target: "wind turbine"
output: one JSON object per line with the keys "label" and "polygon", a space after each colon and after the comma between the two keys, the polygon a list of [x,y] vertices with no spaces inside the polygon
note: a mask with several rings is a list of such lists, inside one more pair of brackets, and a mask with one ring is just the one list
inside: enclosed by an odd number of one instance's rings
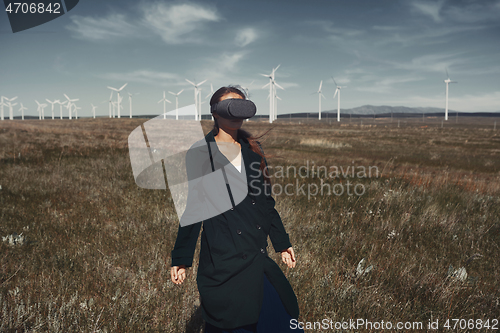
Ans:
{"label": "wind turbine", "polygon": [[[3,104],[9,107],[9,119],[12,120],[13,120],[13,106],[17,105],[17,103],[12,104],[11,102],[12,102],[18,98],[17,96],[15,97],[10,99],[5,97],[1,97],[4,99],[9,103]],[[2,110],[3,112],[3,108],[2,106]]]}
{"label": "wind turbine", "polygon": [[249,90],[251,86],[254,82],[254,79],[249,85],[245,87],[246,86],[242,86],[243,90],[244,90],[246,95],[247,95],[248,98],[249,94]]}
{"label": "wind turbine", "polygon": [[60,106],[60,117],[61,121],[63,119],[62,106],[68,103],[66,102],[68,101],[60,102],[60,100],[56,100],[56,101]]}
{"label": "wind turbine", "polygon": [[98,106],[94,106],[91,102],[92,110],[93,118],[95,119],[96,118],[96,114],[95,110],[97,107]]}
{"label": "wind turbine", "polygon": [[129,106],[130,114],[130,118],[132,118],[132,96],[135,95],[140,94],[138,93],[133,94],[129,92],[127,92],[129,97]]}
{"label": "wind turbine", "polygon": [[67,101],[66,109],[67,107],[69,114],[69,118],[71,121],[72,117],[72,109],[71,111],[72,106],[76,106],[73,102],[79,101],[79,99],[70,99],[66,94],[62,94],[66,97]]}
{"label": "wind turbine", "polygon": [[35,102],[36,102],[38,106],[37,110],[39,113],[39,120],[45,119],[44,118],[44,108],[47,107],[47,104],[43,104],[39,103],[36,99]]}
{"label": "wind turbine", "polygon": [[213,85],[211,82],[210,87],[211,87],[210,92],[205,98],[206,99],[212,95],[213,95],[214,92]]}
{"label": "wind turbine", "polygon": [[119,89],[108,86],[107,88],[113,90],[111,91],[116,91],[118,95],[117,102],[118,100],[117,107],[117,117],[120,118],[121,101],[120,96],[120,92],[126,87],[128,83],[126,83],[120,88]]}
{"label": "wind turbine", "polygon": [[9,110],[10,120],[11,120],[15,119],[13,117],[13,106],[15,106],[18,104],[16,103],[13,104],[9,102]]}
{"label": "wind turbine", "polygon": [[339,86],[334,79],[332,75],[332,78],[336,86],[335,94],[334,94],[333,98],[334,100],[336,96],[338,93],[338,102],[337,117],[337,121],[340,122],[340,92],[341,88],[346,88],[346,86]]}
{"label": "wind turbine", "polygon": [[177,93],[177,94],[170,91],[168,92],[171,94],[175,96],[176,98],[176,120],[178,120],[178,96],[182,93],[184,89],[183,89]]}
{"label": "wind turbine", "polygon": [[75,115],[75,119],[78,119],[78,110],[82,108],[75,105],[75,110],[74,108]]}
{"label": "wind turbine", "polygon": [[[112,101],[112,96],[113,92],[112,90],[109,98],[109,118],[114,118],[114,105]],[[107,102],[105,101],[101,102],[103,103]]]}
{"label": "wind turbine", "polygon": [[450,80],[449,75],[447,69],[445,69],[446,71],[447,79],[443,81],[446,83],[446,95],[445,112],[445,120],[448,120],[448,94],[449,86],[448,88],[449,83],[457,83],[459,82]]}
{"label": "wind turbine", "polygon": [[8,105],[3,102],[4,98],[6,97],[2,96],[0,98],[0,118],[3,122],[4,118],[4,106],[6,106]]}
{"label": "wind turbine", "polygon": [[166,94],[164,90],[163,94],[163,98],[159,101],[157,102],[159,103],[163,102],[164,110],[164,114],[163,112],[164,118],[165,120],[166,118],[166,102],[171,103],[167,98],[166,100]]}
{"label": "wind turbine", "polygon": [[270,95],[270,109],[269,122],[272,124],[273,120],[277,119],[276,108],[275,109],[276,100],[275,95],[276,97],[275,89],[276,86],[283,90],[285,89],[275,82],[275,74],[276,70],[281,66],[279,64],[277,67],[272,70],[271,74],[259,74],[270,79],[270,82],[262,87],[262,89],[268,86],[269,85],[270,92],[269,97]]}
{"label": "wind turbine", "polygon": [[318,91],[315,93],[318,93],[319,102],[319,106],[318,119],[321,120],[321,100],[322,96],[324,99],[325,97],[322,93],[322,81],[321,79]]}
{"label": "wind turbine", "polygon": [[196,109],[195,120],[201,120],[201,101],[200,99],[200,104],[198,104],[198,98],[199,88],[197,88],[207,81],[207,79],[197,84],[193,83],[194,82],[187,80],[189,79],[185,79],[187,82],[194,86],[194,93],[195,105]]}
{"label": "wind turbine", "polygon": [[58,100],[53,101],[53,102],[48,99],[45,100],[50,103],[52,107],[52,119],[54,119],[54,104],[58,103]]}
{"label": "wind turbine", "polygon": [[27,108],[22,105],[24,104],[20,103],[21,106],[19,110],[17,111],[20,111],[22,114],[22,120],[24,120],[24,110],[27,110]]}

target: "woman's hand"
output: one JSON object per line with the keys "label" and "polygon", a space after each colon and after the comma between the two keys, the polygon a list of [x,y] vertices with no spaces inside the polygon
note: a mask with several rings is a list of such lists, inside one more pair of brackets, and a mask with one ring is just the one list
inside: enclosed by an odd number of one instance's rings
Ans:
{"label": "woman's hand", "polygon": [[294,268],[296,264],[296,260],[294,252],[292,247],[289,247],[288,249],[281,251],[281,253],[282,261],[290,268]]}
{"label": "woman's hand", "polygon": [[171,279],[174,284],[182,284],[186,277],[186,270],[185,265],[181,265],[179,266],[172,266],[171,269]]}

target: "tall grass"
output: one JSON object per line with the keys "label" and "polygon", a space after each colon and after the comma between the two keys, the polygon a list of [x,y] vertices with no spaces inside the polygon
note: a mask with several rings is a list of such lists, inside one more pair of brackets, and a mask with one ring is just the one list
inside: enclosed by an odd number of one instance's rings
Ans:
{"label": "tall grass", "polygon": [[[309,122],[305,124],[278,122],[262,143],[272,166],[303,166],[306,162],[328,166],[376,166],[381,173],[370,178],[348,175],[332,178],[320,173],[308,178],[292,177],[273,178],[274,184],[319,184],[321,179],[330,185],[351,183],[364,185],[364,195],[276,195],[277,206],[298,256],[298,267],[289,270],[272,254],[289,279],[299,299],[301,321],[340,320],[361,318],[389,321],[427,321],[432,318],[494,319],[500,315],[500,248],[500,156],[500,137],[478,120],[474,125],[443,128],[412,126],[409,122],[398,128],[394,124],[374,122],[373,126]],[[187,281],[179,287],[170,282],[170,253],[176,236],[178,220],[168,191],[144,190],[134,184],[126,143],[128,134],[144,119],[82,119],[74,121],[0,121],[0,236],[23,234],[25,242],[14,245],[0,243],[0,332],[127,332],[150,331],[173,332],[201,332],[203,327],[195,278],[199,245]],[[270,128],[265,122],[248,122],[244,126],[255,135]],[[462,280],[448,273],[464,267],[468,277]],[[358,273],[357,267],[362,258],[371,271]],[[204,130],[209,131],[210,122],[203,122]]]}

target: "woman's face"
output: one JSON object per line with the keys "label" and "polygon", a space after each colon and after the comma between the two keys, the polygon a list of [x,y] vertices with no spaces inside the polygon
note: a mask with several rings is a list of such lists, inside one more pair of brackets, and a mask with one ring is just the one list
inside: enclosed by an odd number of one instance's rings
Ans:
{"label": "woman's face", "polygon": [[[242,125],[243,121],[243,119],[227,119],[219,116],[218,114],[214,113],[213,115],[218,121],[219,128],[221,128],[226,132],[239,129]],[[227,99],[237,98],[240,99],[244,99],[239,94],[233,93],[232,92],[221,96],[220,101]]]}

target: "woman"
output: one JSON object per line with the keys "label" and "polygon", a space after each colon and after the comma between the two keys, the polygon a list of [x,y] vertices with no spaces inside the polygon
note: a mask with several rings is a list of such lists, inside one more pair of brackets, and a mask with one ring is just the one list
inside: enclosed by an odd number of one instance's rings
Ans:
{"label": "woman", "polygon": [[[171,279],[176,284],[182,284],[186,276],[186,268],[191,266],[195,247],[201,225],[203,224],[200,257],[197,279],[201,300],[202,314],[206,323],[205,332],[271,332],[275,333],[292,331],[290,327],[290,319],[299,317],[297,299],[288,281],[279,267],[267,254],[267,236],[269,235],[275,251],[281,253],[282,260],[290,269],[296,266],[296,260],[294,252],[279,215],[274,207],[275,203],[269,191],[270,180],[266,172],[266,162],[260,144],[247,132],[241,129],[243,120],[223,118],[213,111],[214,129],[205,136],[206,144],[212,147],[211,155],[224,154],[234,167],[230,172],[240,172],[244,168],[248,182],[248,195],[231,209],[210,219],[179,228],[175,245],[172,254]],[[222,87],[214,93],[210,101],[211,106],[225,99],[246,99],[245,94],[235,87]]]}

